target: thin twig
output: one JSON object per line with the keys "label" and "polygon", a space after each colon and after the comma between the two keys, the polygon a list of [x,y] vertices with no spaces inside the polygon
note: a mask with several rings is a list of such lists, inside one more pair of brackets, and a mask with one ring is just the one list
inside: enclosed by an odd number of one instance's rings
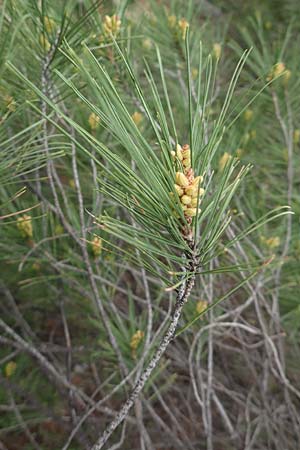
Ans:
{"label": "thin twig", "polygon": [[[147,367],[141,375],[126,402],[124,403],[116,417],[109,425],[93,447],[92,450],[100,450],[107,441],[115,429],[123,422],[146,383],[155,368],[172,340],[178,324],[181,314],[183,308],[188,299],[189,296],[194,285],[195,275],[192,275],[188,280],[183,282],[178,293],[176,303],[169,326],[161,342]],[[192,273],[195,273],[195,264],[192,268]]]}

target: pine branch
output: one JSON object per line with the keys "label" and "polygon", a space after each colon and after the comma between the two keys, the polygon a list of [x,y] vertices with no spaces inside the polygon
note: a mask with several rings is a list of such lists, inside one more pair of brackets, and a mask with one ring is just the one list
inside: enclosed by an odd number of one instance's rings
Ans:
{"label": "pine branch", "polygon": [[[136,384],[128,398],[121,408],[116,416],[112,421],[92,448],[92,450],[101,450],[116,428],[124,421],[154,370],[171,342],[174,338],[175,334],[182,312],[184,306],[187,302],[194,285],[196,273],[199,267],[199,261],[194,248],[194,242],[190,242],[190,246],[192,251],[191,257],[184,268],[183,271],[182,283],[178,291],[177,298],[169,326],[150,362],[139,378]],[[187,271],[191,274],[187,280],[186,275]]]}

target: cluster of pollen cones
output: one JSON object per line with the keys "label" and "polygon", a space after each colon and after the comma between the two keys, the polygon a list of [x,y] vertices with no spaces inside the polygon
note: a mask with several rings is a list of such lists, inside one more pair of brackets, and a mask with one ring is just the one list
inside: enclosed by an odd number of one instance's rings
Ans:
{"label": "cluster of pollen cones", "polygon": [[175,184],[175,189],[179,197],[181,206],[184,213],[184,215],[188,222],[191,222],[192,218],[201,212],[199,208],[200,200],[204,193],[204,189],[199,187],[203,180],[202,176],[194,177],[194,172],[191,166],[191,153],[189,145],[187,144],[182,147],[178,143],[176,150],[172,152],[173,160],[176,162],[179,169],[176,173]]}

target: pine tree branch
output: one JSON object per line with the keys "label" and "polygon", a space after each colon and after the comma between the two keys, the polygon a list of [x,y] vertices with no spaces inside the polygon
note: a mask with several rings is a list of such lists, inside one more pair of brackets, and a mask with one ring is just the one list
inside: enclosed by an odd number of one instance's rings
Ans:
{"label": "pine tree branch", "polygon": [[[185,268],[184,272],[190,271],[191,275],[187,280],[185,273],[183,276],[184,280],[178,292],[175,306],[172,315],[170,324],[156,351],[145,370],[143,371],[131,393],[115,417],[92,448],[92,450],[101,450],[116,428],[123,422],[151,375],[153,371],[156,367],[167,348],[173,339],[182,313],[183,308],[187,301],[193,288],[195,280],[195,276],[198,266],[198,259],[193,251],[192,257]],[[191,242],[191,247],[194,245]]]}

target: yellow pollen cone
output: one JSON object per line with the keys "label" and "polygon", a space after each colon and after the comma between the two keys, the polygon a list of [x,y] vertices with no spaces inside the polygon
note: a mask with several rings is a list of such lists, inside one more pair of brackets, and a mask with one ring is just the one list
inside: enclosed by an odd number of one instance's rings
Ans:
{"label": "yellow pollen cone", "polygon": [[300,130],[298,129],[297,128],[294,132],[293,138],[294,144],[298,144],[300,141]]}
{"label": "yellow pollen cone", "polygon": [[175,189],[179,197],[180,197],[182,196],[184,192],[182,188],[178,185],[175,184]]}
{"label": "yellow pollen cone", "polygon": [[135,124],[138,126],[140,125],[143,119],[143,115],[139,112],[135,111],[132,115],[132,118]]}
{"label": "yellow pollen cone", "polygon": [[100,256],[100,255],[102,251],[102,239],[99,237],[94,237],[92,243],[92,251],[95,257]]}
{"label": "yellow pollen cone", "polygon": [[176,152],[177,158],[181,161],[183,160],[182,149],[180,145],[178,144],[177,143]]}
{"label": "yellow pollen cone", "polygon": [[252,120],[254,112],[253,114],[253,110],[249,109],[246,109],[244,113],[244,117],[245,121],[249,122],[250,121]]}
{"label": "yellow pollen cone", "polygon": [[220,59],[221,55],[222,48],[220,43],[214,43],[213,48],[213,55],[217,60]]}
{"label": "yellow pollen cone", "polygon": [[285,70],[285,64],[282,62],[277,62],[279,63],[275,64],[274,68],[274,72],[273,73],[274,77],[276,77],[282,74]]}
{"label": "yellow pollen cone", "polygon": [[222,172],[224,169],[227,163],[231,158],[231,155],[227,152],[226,151],[220,159],[219,162],[219,170]]}
{"label": "yellow pollen cone", "polygon": [[191,160],[188,158],[184,159],[183,160],[183,165],[184,167],[189,168],[191,167]]}
{"label": "yellow pollen cone", "polygon": [[181,31],[181,35],[183,40],[185,40],[187,31],[187,29],[189,26],[189,22],[184,18],[183,18],[178,21],[178,26]]}
{"label": "yellow pollen cone", "polygon": [[89,125],[91,129],[91,130],[95,131],[98,127],[100,123],[100,117],[98,116],[93,112],[92,112],[89,117],[88,120]]}
{"label": "yellow pollen cone", "polygon": [[5,376],[8,378],[10,378],[14,373],[16,371],[17,365],[14,361],[11,361],[7,363],[4,370],[5,372]]}
{"label": "yellow pollen cone", "polygon": [[194,208],[196,208],[200,202],[197,197],[193,197],[195,198],[192,198],[191,202],[191,206]]}
{"label": "yellow pollen cone", "polygon": [[176,175],[176,184],[177,184],[182,187],[187,187],[189,186],[189,182],[186,176],[181,172],[177,172]]}
{"label": "yellow pollen cone", "polygon": [[183,158],[190,158],[190,149],[189,144],[188,146],[187,144],[183,146],[182,150]]}
{"label": "yellow pollen cone", "polygon": [[205,309],[206,311],[207,305],[208,307],[208,302],[204,300],[201,300],[197,302],[196,308],[196,312],[199,314],[201,314]]}
{"label": "yellow pollen cone", "polygon": [[54,32],[55,28],[55,24],[54,20],[48,17],[45,17],[44,20],[44,25],[46,29],[47,32],[50,33]]}
{"label": "yellow pollen cone", "polygon": [[191,203],[192,199],[191,197],[187,195],[183,195],[181,198],[181,203],[187,205],[189,205]]}
{"label": "yellow pollen cone", "polygon": [[195,186],[199,184],[199,183],[201,184],[203,180],[203,177],[201,176],[197,176],[193,181],[193,185],[195,185]]}
{"label": "yellow pollen cone", "polygon": [[198,192],[198,187],[196,186],[190,185],[192,186],[189,186],[186,190],[185,188],[185,193],[190,196],[193,197],[197,196]]}
{"label": "yellow pollen cone", "polygon": [[170,15],[168,18],[168,23],[170,27],[170,28],[174,28],[176,25],[176,23],[177,19],[175,15]]}
{"label": "yellow pollen cone", "polygon": [[[193,217],[196,216],[197,212],[197,208],[187,208],[185,211],[185,215],[189,217]],[[200,212],[200,209],[198,209],[198,212]]]}
{"label": "yellow pollen cone", "polygon": [[39,38],[39,40],[40,44],[46,52],[50,52],[49,51],[51,47],[51,46],[47,38],[42,34],[41,34]]}
{"label": "yellow pollen cone", "polygon": [[287,69],[289,70],[286,70],[283,76],[283,82],[286,87],[290,79],[292,74],[291,70]]}
{"label": "yellow pollen cone", "polygon": [[21,233],[21,235],[25,238],[32,238],[33,236],[32,218],[31,217],[30,215],[24,214],[24,215],[18,218],[17,221],[17,227]]}

